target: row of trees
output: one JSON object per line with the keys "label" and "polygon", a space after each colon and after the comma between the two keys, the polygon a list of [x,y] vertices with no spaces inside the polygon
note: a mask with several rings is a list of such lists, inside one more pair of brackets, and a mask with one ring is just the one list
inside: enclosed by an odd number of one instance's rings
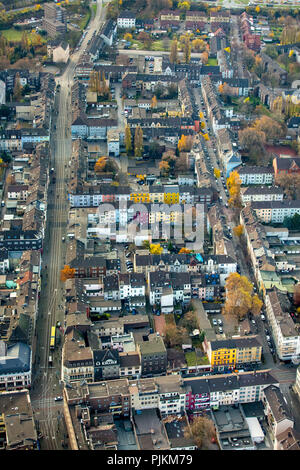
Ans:
{"label": "row of trees", "polygon": [[142,157],[143,153],[144,146],[143,141],[143,131],[141,127],[139,126],[138,125],[135,129],[134,139],[134,142],[132,142],[132,134],[129,125],[126,125],[125,130],[125,146],[126,152],[128,155],[132,154],[133,149],[134,151],[134,156],[138,158]]}
{"label": "row of trees", "polygon": [[232,207],[239,210],[242,206],[241,193],[241,180],[237,171],[232,171],[227,179],[227,185],[228,191],[230,196],[228,200],[228,204]]}
{"label": "row of trees", "polygon": [[169,59],[171,63],[176,64],[180,63],[179,54],[180,49],[182,52],[183,59],[182,59],[184,63],[189,63],[191,58],[191,52],[192,50],[199,53],[202,53],[201,58],[204,64],[208,62],[208,51],[209,47],[207,43],[203,39],[197,38],[193,40],[191,34],[186,33],[186,34],[181,36],[179,43],[176,38],[171,42],[170,53]]}
{"label": "row of trees", "polygon": [[100,71],[92,71],[90,75],[89,84],[89,90],[92,92],[96,92],[98,96],[106,100],[111,100],[111,94],[109,90],[109,87],[106,81],[105,77],[105,73]]}

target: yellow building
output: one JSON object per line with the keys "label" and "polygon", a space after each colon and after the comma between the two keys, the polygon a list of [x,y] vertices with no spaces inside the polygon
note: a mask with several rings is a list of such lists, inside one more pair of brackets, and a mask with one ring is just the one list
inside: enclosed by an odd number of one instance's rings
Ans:
{"label": "yellow building", "polygon": [[211,367],[220,369],[224,368],[235,368],[236,362],[236,356],[237,352],[236,348],[231,340],[227,340],[223,341],[214,341],[210,342],[210,346],[208,352],[208,358],[210,359]]}
{"label": "yellow building", "polygon": [[211,364],[212,369],[224,370],[225,369],[234,369],[245,364],[261,363],[262,346],[257,339],[257,336],[249,336],[247,337],[241,337],[232,339],[217,341],[212,341],[208,343],[207,354]]}
{"label": "yellow building", "polygon": [[171,205],[174,204],[178,204],[179,202],[179,186],[177,185],[167,185],[169,186],[164,186],[164,203]]}
{"label": "yellow building", "polygon": [[130,201],[132,201],[135,203],[149,203],[150,201],[149,192],[147,191],[144,191],[140,192],[134,192],[130,194]]}

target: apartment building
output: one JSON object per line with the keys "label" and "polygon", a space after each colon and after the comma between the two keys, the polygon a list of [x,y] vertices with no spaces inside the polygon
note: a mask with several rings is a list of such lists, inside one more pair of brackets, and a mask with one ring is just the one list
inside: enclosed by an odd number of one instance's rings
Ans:
{"label": "apartment building", "polygon": [[161,375],[166,374],[167,366],[167,352],[164,343],[163,339],[155,334],[150,334],[147,341],[137,342],[137,350],[140,356],[141,362],[141,370],[142,376],[146,376]]}
{"label": "apartment building", "polygon": [[191,282],[189,273],[166,273],[159,271],[155,272],[148,272],[148,289],[149,299],[150,305],[159,304],[161,303],[161,298],[165,288],[172,288],[171,294],[173,298],[174,303],[180,302],[188,303],[191,298]]}
{"label": "apartment building", "polygon": [[0,341],[0,391],[9,391],[27,388],[30,388],[31,384],[31,378],[32,358],[31,349],[26,343],[17,343],[9,346],[5,341]]}
{"label": "apartment building", "polygon": [[267,291],[265,298],[266,309],[266,313],[271,329],[275,345],[277,355],[282,361],[287,361],[300,358],[300,338],[299,331],[295,329],[295,325],[289,313],[289,301],[286,294],[275,288]]}
{"label": "apartment building", "polygon": [[255,202],[278,201],[282,201],[284,196],[284,192],[281,188],[273,186],[269,187],[261,186],[263,187],[257,187],[249,186],[244,191],[242,187],[241,196],[243,204],[250,202]]}
{"label": "apartment building", "polygon": [[0,417],[0,430],[1,440],[0,449],[9,451],[12,450],[36,450],[39,448],[38,437],[33,410],[31,404],[29,392],[28,390],[19,390],[21,391],[4,392],[0,393],[0,408],[1,412]]}
{"label": "apartment building", "polygon": [[300,214],[300,200],[283,200],[281,201],[275,201],[253,202],[252,201],[251,206],[260,220],[265,223],[282,223],[285,218],[291,218],[296,214]]}
{"label": "apartment building", "polygon": [[136,20],[136,16],[133,12],[129,11],[125,11],[124,13],[123,11],[117,19],[117,27],[121,29],[131,29],[135,28]]}
{"label": "apartment building", "polygon": [[257,364],[261,363],[262,350],[262,346],[258,340],[258,337],[254,336],[235,338],[219,341],[207,342],[206,350],[211,366],[212,370],[223,371],[221,370],[235,369],[236,367],[240,367],[244,364]]}
{"label": "apartment building", "polygon": [[63,380],[67,383],[79,382],[85,381],[90,383],[94,381],[94,367],[93,352],[90,347],[86,347],[85,342],[81,334],[76,329],[72,329],[65,337],[62,353],[62,372]]}
{"label": "apartment building", "polygon": [[254,167],[244,165],[237,168],[236,169],[241,179],[242,185],[272,185],[274,182],[274,169],[271,167],[256,166]]}
{"label": "apartment building", "polygon": [[290,412],[286,402],[279,388],[273,385],[270,385],[264,389],[263,394],[262,401],[264,405],[266,418],[273,439],[277,438],[281,434],[286,431],[294,427],[294,420]]}

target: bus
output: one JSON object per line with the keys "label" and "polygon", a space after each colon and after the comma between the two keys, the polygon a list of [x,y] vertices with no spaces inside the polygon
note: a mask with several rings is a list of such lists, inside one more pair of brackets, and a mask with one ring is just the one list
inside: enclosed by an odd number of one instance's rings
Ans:
{"label": "bus", "polygon": [[54,325],[52,328],[51,326],[51,331],[50,346],[50,350],[54,350],[55,349],[56,329]]}

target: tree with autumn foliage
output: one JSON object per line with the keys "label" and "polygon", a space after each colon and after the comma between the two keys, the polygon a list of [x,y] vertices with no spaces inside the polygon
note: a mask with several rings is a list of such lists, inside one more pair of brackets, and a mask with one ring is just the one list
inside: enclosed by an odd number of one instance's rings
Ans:
{"label": "tree with autumn foliage", "polygon": [[199,416],[192,419],[194,420],[185,428],[184,432],[184,436],[188,439],[192,439],[197,447],[199,449],[204,450],[208,450],[212,442],[216,442],[216,432],[214,424],[212,420],[207,417],[203,416]]}
{"label": "tree with autumn foliage", "polygon": [[191,310],[187,312],[185,312],[179,323],[180,325],[188,331],[188,333],[192,333],[193,331],[194,330],[199,328],[199,327],[195,310]]}
{"label": "tree with autumn foliage", "polygon": [[134,153],[135,157],[140,158],[142,157],[143,151],[143,131],[139,124],[135,129],[134,144]]}
{"label": "tree with autumn foliage", "polygon": [[183,47],[183,59],[184,63],[188,64],[190,62],[191,54],[191,45],[189,36],[186,35],[184,40]]}
{"label": "tree with autumn foliage", "polygon": [[246,128],[238,131],[239,140],[241,145],[242,149],[248,152],[250,158],[253,162],[258,163],[265,157],[265,148],[264,146],[266,142],[266,136],[265,132],[253,127],[246,127]]}
{"label": "tree with autumn foliage", "polygon": [[65,265],[63,269],[61,271],[60,278],[62,282],[64,282],[68,279],[74,278],[75,276],[75,269],[70,267],[69,265]]}
{"label": "tree with autumn foliage", "polygon": [[171,43],[170,54],[169,59],[171,64],[176,64],[179,62],[178,53],[178,43],[177,39],[174,39]]}
{"label": "tree with autumn foliage", "polygon": [[157,107],[157,97],[154,95],[151,100],[151,107],[152,109],[156,109]]}
{"label": "tree with autumn foliage", "polygon": [[123,38],[124,40],[129,42],[132,41],[133,37],[131,33],[127,32],[128,33],[125,33]]}
{"label": "tree with autumn foliage", "polygon": [[290,199],[296,200],[300,199],[300,174],[292,173],[291,174],[281,173],[276,176],[276,184],[280,186],[283,190],[286,196]]}
{"label": "tree with autumn foliage", "polygon": [[244,232],[244,228],[242,224],[235,226],[233,229],[234,235],[238,237],[241,237]]}
{"label": "tree with autumn foliage", "polygon": [[159,169],[161,173],[161,174],[166,175],[168,175],[170,170],[170,165],[167,160],[163,160],[159,162]]}
{"label": "tree with autumn foliage", "polygon": [[299,283],[295,285],[293,295],[293,299],[294,305],[298,307],[299,305],[300,307],[300,283]]}
{"label": "tree with autumn foliage", "polygon": [[105,156],[103,156],[99,158],[95,164],[94,169],[95,172],[98,173],[102,173],[105,168],[107,161],[107,157]]}
{"label": "tree with autumn foliage", "polygon": [[220,169],[216,168],[214,168],[214,175],[218,180],[221,176],[221,173]]}
{"label": "tree with autumn foliage", "polygon": [[192,41],[192,50],[196,52],[202,52],[206,51],[207,45],[207,43],[202,39],[197,38]]}
{"label": "tree with autumn foliage", "polygon": [[255,121],[253,127],[259,131],[264,133],[266,135],[267,139],[273,141],[277,141],[282,138],[286,136],[287,131],[286,127],[274,119],[271,118],[267,116],[262,116],[261,118]]}
{"label": "tree with autumn foliage", "polygon": [[132,137],[130,128],[128,124],[127,124],[125,128],[125,147],[127,155],[129,155],[132,151]]}
{"label": "tree with autumn foliage", "polygon": [[190,151],[192,147],[193,143],[193,140],[191,136],[181,135],[181,138],[179,139],[177,147],[179,152]]}
{"label": "tree with autumn foliage", "polygon": [[239,175],[237,171],[232,171],[227,179],[227,185],[230,197],[228,200],[228,204],[232,207],[239,209],[242,207],[241,193],[240,189],[241,187],[241,183],[242,183]]}
{"label": "tree with autumn foliage", "polygon": [[184,247],[180,249],[179,254],[189,254],[193,252],[193,251],[187,248]]}
{"label": "tree with autumn foliage", "polygon": [[163,251],[163,249],[159,243],[157,244],[150,244],[149,250],[150,252],[150,254],[158,254],[160,255]]}
{"label": "tree with autumn foliage", "polygon": [[18,71],[15,76],[15,79],[13,91],[13,97],[15,101],[19,101],[21,99],[22,93],[22,88],[20,80],[20,75]]}
{"label": "tree with autumn foliage", "polygon": [[208,62],[208,53],[209,52],[205,51],[201,54],[201,60],[204,65],[206,65]]}
{"label": "tree with autumn foliage", "polygon": [[164,341],[168,348],[171,348],[182,345],[184,340],[188,335],[186,328],[181,327],[177,326],[174,324],[168,324],[164,332]]}
{"label": "tree with autumn foliage", "polygon": [[226,295],[226,299],[222,313],[225,315],[229,315],[238,319],[241,320],[250,312],[254,315],[258,315],[260,313],[263,303],[259,298],[257,294],[253,294],[254,291],[252,283],[246,277],[236,273],[230,273],[226,280],[225,287]]}

